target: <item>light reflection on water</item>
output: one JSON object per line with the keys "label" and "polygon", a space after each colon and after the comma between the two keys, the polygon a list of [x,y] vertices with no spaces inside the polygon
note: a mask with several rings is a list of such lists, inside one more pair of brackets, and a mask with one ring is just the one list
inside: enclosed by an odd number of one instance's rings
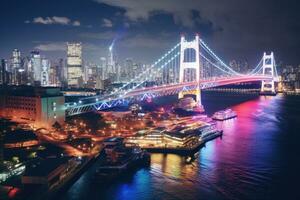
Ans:
{"label": "light reflection on water", "polygon": [[[288,142],[289,137],[282,137],[287,132],[281,128],[286,126],[292,120],[297,120],[298,110],[290,109],[290,106],[294,106],[299,103],[298,99],[286,100],[283,96],[269,97],[262,97],[262,96],[230,107],[238,113],[238,118],[221,122],[217,122],[217,126],[224,130],[223,137],[207,143],[205,147],[201,149],[196,160],[190,164],[185,163],[185,158],[177,155],[169,154],[152,154],[151,159],[151,167],[148,169],[142,169],[133,174],[129,174],[127,178],[104,188],[99,188],[92,182],[88,181],[94,169],[92,168],[72,186],[66,194],[62,195],[62,199],[107,199],[111,200],[128,199],[239,199],[274,199],[282,196],[286,197],[288,196],[295,197],[295,194],[291,192],[292,188],[287,186],[288,182],[286,179],[290,177],[290,173],[294,173],[297,168],[289,165],[289,159],[300,161],[298,158],[290,158],[289,148],[293,148],[292,144]],[[300,130],[300,123],[295,125]],[[214,104],[219,102],[211,100]],[[294,133],[292,128],[289,133]]]}

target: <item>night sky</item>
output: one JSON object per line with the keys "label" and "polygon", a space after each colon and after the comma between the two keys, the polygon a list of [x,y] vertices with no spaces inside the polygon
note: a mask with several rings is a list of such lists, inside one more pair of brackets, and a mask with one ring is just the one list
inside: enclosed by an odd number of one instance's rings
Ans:
{"label": "night sky", "polygon": [[20,49],[23,55],[28,55],[31,50],[35,49],[40,50],[42,54],[52,59],[66,57],[66,41],[78,41],[83,43],[84,59],[98,63],[101,56],[106,56],[108,47],[113,40],[115,40],[115,50],[120,60],[129,57],[144,63],[150,63],[176,44],[179,40],[181,32],[191,37],[197,31],[201,36],[217,54],[227,62],[233,59],[247,59],[251,65],[255,65],[261,58],[263,51],[274,50],[277,62],[281,61],[285,64],[300,64],[299,54],[300,50],[300,5],[294,0],[180,0],[1,0],[0,13],[0,58],[9,58],[14,47]]}

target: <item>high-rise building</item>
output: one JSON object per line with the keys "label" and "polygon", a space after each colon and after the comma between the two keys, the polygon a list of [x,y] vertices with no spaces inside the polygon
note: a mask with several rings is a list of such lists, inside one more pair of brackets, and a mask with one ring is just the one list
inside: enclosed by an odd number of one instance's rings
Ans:
{"label": "high-rise building", "polygon": [[15,68],[20,68],[21,62],[21,54],[19,50],[18,49],[14,49],[12,53],[12,66]]}
{"label": "high-rise building", "polygon": [[20,84],[21,80],[19,80],[20,78],[18,76],[18,71],[23,72],[23,70],[21,68],[21,54],[19,50],[18,49],[14,49],[12,53],[11,62],[10,70],[11,74],[11,84],[14,85]]}
{"label": "high-rise building", "polygon": [[111,80],[113,82],[117,81],[118,77],[117,72],[117,65],[115,60],[115,56],[113,50],[113,43],[109,48],[108,61],[107,59],[106,73],[108,77],[107,78]]}
{"label": "high-rise building", "polygon": [[65,69],[64,65],[64,61],[63,59],[59,59],[51,63],[50,65],[49,76],[49,85],[54,86],[64,86],[65,78],[64,73]]}
{"label": "high-rise building", "polygon": [[24,62],[24,66],[25,64],[26,66],[25,65],[26,69],[27,82],[28,85],[33,85],[34,83],[34,72],[32,59],[32,55],[31,55],[27,57],[26,62]]}
{"label": "high-rise building", "polygon": [[67,78],[68,86],[71,87],[80,87],[80,81],[81,83],[83,78],[82,61],[82,44],[80,43],[67,43]]}
{"label": "high-rise building", "polygon": [[102,70],[101,79],[103,80],[107,79],[108,75],[107,74],[107,69],[106,65],[107,67],[107,62],[105,57],[101,57],[100,60],[100,67]]}
{"label": "high-rise building", "polygon": [[7,84],[9,83],[7,69],[7,63],[5,59],[1,59],[0,74],[0,84],[2,85]]}
{"label": "high-rise building", "polygon": [[48,86],[49,84],[49,75],[50,67],[50,63],[48,59],[42,58],[41,63],[42,68],[41,73],[41,86]]}
{"label": "high-rise building", "polygon": [[30,56],[30,60],[28,64],[28,68],[32,70],[33,72],[33,78],[34,82],[36,82],[38,84],[42,83],[41,82],[41,73],[42,69],[41,56],[39,52],[37,51],[32,51]]}
{"label": "high-rise building", "polygon": [[134,78],[133,64],[134,66],[133,59],[131,58],[127,58],[125,62],[125,66],[124,68],[127,79],[128,80],[132,79],[133,78]]}

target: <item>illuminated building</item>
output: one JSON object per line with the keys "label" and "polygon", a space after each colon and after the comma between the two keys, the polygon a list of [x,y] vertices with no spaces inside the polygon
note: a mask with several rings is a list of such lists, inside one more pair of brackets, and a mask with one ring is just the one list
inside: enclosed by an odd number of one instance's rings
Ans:
{"label": "illuminated building", "polygon": [[52,86],[57,87],[59,86],[64,87],[65,82],[66,80],[64,60],[63,59],[59,59],[50,63],[50,69],[48,75],[49,73],[49,85]]}
{"label": "illuminated building", "polygon": [[192,132],[185,133],[176,131],[168,132],[163,130],[157,129],[152,131],[151,131],[142,135],[138,135],[133,137],[129,137],[125,139],[127,140],[125,141],[138,144],[143,148],[184,148],[191,147],[199,141],[199,136],[198,136]]}
{"label": "illuminated building", "polygon": [[102,69],[101,73],[102,71],[101,75],[101,79],[103,80],[107,79],[108,75],[107,77],[107,62],[105,57],[101,57],[100,60],[100,68]]}
{"label": "illuminated building", "polygon": [[199,136],[197,136],[194,134],[183,134],[179,132],[180,133],[172,132],[165,132],[164,137],[164,141],[167,147],[174,148],[191,147],[196,143],[198,143],[199,139]]}
{"label": "illuminated building", "polygon": [[41,73],[41,86],[48,86],[49,84],[49,75],[50,67],[50,63],[48,59],[43,58],[41,61],[42,70]]}
{"label": "illuminated building", "polygon": [[11,62],[10,73],[11,71],[11,83],[12,85],[16,85],[20,83],[20,80],[18,80],[18,73],[24,71],[21,68],[21,54],[19,50],[18,49],[14,49],[12,53]]}
{"label": "illuminated building", "polygon": [[64,96],[60,92],[60,88],[42,87],[36,87],[24,86],[14,87],[4,87],[0,89],[0,115],[4,117],[9,118],[15,121],[28,123],[37,127],[43,127],[50,128],[56,121],[60,124],[64,124],[65,119],[64,100]]}
{"label": "illuminated building", "polygon": [[151,131],[147,133],[138,135],[136,136],[126,138],[126,142],[134,143],[139,144],[139,146],[143,148],[150,147],[163,147],[164,145],[164,132],[165,131],[156,129],[156,130]]}
{"label": "illuminated building", "polygon": [[68,86],[71,87],[80,87],[80,81],[81,81],[83,77],[82,62],[82,47],[81,43],[67,43],[67,78]]}
{"label": "illuminated building", "polygon": [[7,71],[7,63],[5,59],[1,59],[0,74],[0,84],[3,85],[8,84],[9,80],[7,79],[9,79]]}
{"label": "illuminated building", "polygon": [[41,57],[39,52],[37,51],[32,51],[31,53],[30,60],[28,64],[29,65],[28,68],[31,68],[33,72],[33,80],[39,85],[41,82],[41,67],[42,69],[41,61]]}

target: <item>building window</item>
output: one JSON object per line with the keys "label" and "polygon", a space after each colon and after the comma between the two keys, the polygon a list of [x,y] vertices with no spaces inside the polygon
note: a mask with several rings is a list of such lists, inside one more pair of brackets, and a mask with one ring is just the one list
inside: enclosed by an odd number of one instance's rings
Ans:
{"label": "building window", "polygon": [[52,102],[52,107],[53,111],[56,111],[56,102]]}

